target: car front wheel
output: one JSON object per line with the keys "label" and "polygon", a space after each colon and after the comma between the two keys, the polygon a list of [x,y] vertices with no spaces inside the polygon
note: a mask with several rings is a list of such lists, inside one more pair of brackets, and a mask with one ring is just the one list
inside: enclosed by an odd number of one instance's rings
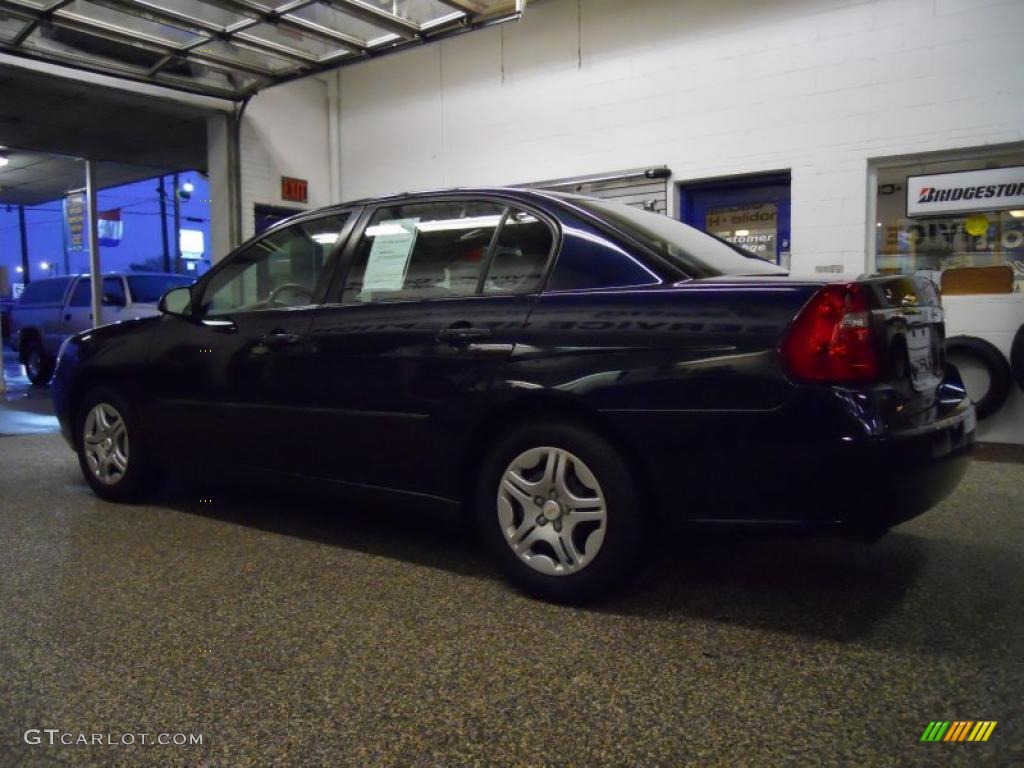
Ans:
{"label": "car front wheel", "polygon": [[107,500],[119,502],[136,501],[151,490],[157,478],[149,459],[139,422],[129,402],[120,394],[106,387],[98,387],[87,394],[79,411],[76,445],[81,469],[86,480],[97,495]]}
{"label": "car front wheel", "polygon": [[506,575],[526,592],[545,599],[576,603],[598,596],[633,571],[644,525],[632,476],[616,449],[600,435],[578,424],[552,422],[526,425],[511,432],[489,452],[479,477],[476,506],[482,537]]}

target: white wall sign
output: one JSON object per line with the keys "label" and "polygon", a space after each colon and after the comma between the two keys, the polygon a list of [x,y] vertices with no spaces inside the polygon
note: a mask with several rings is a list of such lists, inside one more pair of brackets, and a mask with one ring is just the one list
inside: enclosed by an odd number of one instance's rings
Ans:
{"label": "white wall sign", "polygon": [[202,230],[186,229],[179,229],[179,237],[180,249],[182,254],[182,258],[187,260],[190,259],[196,260],[201,259],[205,249],[204,234]]}
{"label": "white wall sign", "polygon": [[402,289],[410,256],[414,247],[418,231],[417,227],[418,219],[395,219],[369,228],[367,235],[373,235],[374,239],[365,272],[362,291],[397,291]]}
{"label": "white wall sign", "polygon": [[975,211],[1017,209],[1024,208],[1024,166],[907,177],[907,216],[919,216],[955,214]]}

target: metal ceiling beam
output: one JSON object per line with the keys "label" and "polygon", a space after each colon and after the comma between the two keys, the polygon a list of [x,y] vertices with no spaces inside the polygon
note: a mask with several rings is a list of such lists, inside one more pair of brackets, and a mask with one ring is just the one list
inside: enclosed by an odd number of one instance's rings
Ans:
{"label": "metal ceiling beam", "polygon": [[154,78],[134,68],[112,62],[97,63],[94,59],[57,51],[40,51],[22,46],[14,46],[0,41],[0,49],[16,56],[48,64],[56,64],[108,76],[170,88],[182,92],[232,101],[240,99],[239,92],[224,88],[160,75]]}

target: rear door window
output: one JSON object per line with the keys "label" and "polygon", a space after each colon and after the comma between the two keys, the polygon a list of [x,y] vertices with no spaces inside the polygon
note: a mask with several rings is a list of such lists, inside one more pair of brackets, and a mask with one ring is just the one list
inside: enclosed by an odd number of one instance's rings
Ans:
{"label": "rear door window", "polygon": [[420,202],[382,207],[375,212],[357,246],[343,291],[343,303],[470,296],[477,293],[485,260],[506,207],[492,201],[451,201]]}
{"label": "rear door window", "polygon": [[548,224],[531,213],[512,207],[504,219],[494,250],[483,289],[485,294],[525,293],[539,290],[554,243],[554,235]]}

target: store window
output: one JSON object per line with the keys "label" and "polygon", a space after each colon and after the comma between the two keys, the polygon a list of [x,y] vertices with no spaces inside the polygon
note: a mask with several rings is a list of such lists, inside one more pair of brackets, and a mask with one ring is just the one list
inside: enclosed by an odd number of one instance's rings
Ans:
{"label": "store window", "polygon": [[991,157],[909,164],[879,169],[876,230],[876,271],[883,273],[923,273],[940,285],[944,294],[994,294],[1024,291],[1024,152]]}

